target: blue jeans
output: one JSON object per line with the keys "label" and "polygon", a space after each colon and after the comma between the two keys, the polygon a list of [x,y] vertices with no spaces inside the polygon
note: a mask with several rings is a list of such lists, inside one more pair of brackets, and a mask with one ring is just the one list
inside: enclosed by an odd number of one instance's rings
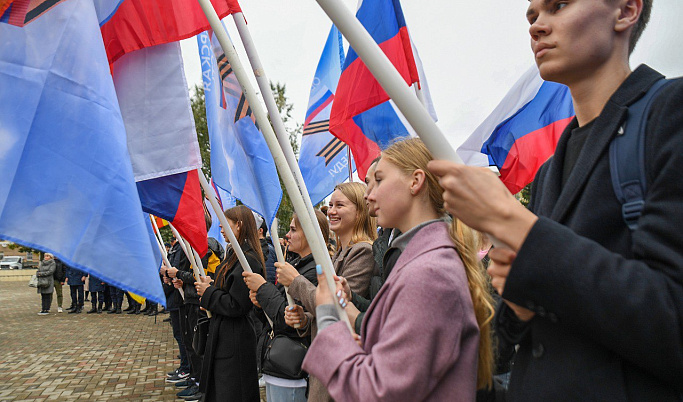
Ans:
{"label": "blue jeans", "polygon": [[306,402],[306,387],[295,388],[283,387],[273,385],[266,382],[266,390],[267,402]]}

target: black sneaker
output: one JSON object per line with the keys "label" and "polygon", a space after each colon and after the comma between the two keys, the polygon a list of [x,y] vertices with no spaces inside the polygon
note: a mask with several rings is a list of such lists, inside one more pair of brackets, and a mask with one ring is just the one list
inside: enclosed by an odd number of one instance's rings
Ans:
{"label": "black sneaker", "polygon": [[198,393],[199,393],[199,387],[193,382],[192,381],[192,386],[184,390],[177,393],[176,394],[177,397],[185,399],[194,396]]}
{"label": "black sneaker", "polygon": [[203,396],[204,395],[200,392],[197,392],[197,393],[191,396],[184,398],[183,399],[187,402],[198,402],[202,400]]}
{"label": "black sneaker", "polygon": [[175,383],[175,387],[180,389],[184,389],[190,387],[191,387],[196,384],[195,383],[193,380],[188,378],[189,379],[184,380],[180,382]]}
{"label": "black sneaker", "polygon": [[176,375],[180,370],[180,368],[178,368],[172,371],[167,373],[167,377],[170,377]]}
{"label": "black sneaker", "polygon": [[186,379],[190,376],[190,373],[179,371],[178,373],[174,375],[167,378],[165,382],[172,383],[177,383],[182,381]]}

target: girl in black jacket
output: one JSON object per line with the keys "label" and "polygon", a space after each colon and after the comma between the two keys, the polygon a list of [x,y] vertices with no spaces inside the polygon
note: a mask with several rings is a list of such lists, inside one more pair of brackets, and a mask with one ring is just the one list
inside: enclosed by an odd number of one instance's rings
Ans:
{"label": "girl in black jacket", "polygon": [[[200,384],[200,389],[205,395],[205,401],[252,401],[256,402],[260,400],[256,359],[256,336],[247,316],[252,308],[248,289],[242,278],[243,269],[231,247],[226,254],[226,259],[217,267],[215,283],[208,277],[195,283],[200,298],[200,306],[212,313]],[[251,270],[262,276],[264,269],[264,260],[258,239],[253,215],[247,207],[238,206],[225,211],[225,216],[241,246]]]}
{"label": "girl in black jacket", "polygon": [[[251,300],[257,308],[265,328],[259,340],[259,354],[262,360],[263,374],[266,385],[267,402],[276,401],[299,402],[306,401],[306,392],[307,384],[305,379],[307,375],[303,373],[294,376],[290,373],[286,373],[265,361],[268,342],[271,336],[284,335],[306,345],[310,344],[310,337],[301,338],[295,329],[286,324],[284,314],[287,302],[284,286],[279,283],[275,285],[255,274],[243,273],[244,279],[250,290]],[[296,213],[290,224],[290,230],[286,236],[289,243],[289,250],[298,253],[302,257],[293,262],[294,269],[301,275],[317,286],[317,278],[315,268],[316,264],[307,240],[304,235]],[[320,211],[316,211],[316,216],[326,242],[328,242],[329,228],[326,216]],[[272,327],[265,317],[264,313],[272,322]]]}

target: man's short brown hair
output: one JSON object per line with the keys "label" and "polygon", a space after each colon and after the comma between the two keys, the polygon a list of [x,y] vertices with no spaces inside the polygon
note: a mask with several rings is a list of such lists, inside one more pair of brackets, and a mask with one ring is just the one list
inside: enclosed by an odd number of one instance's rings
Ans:
{"label": "man's short brown hair", "polygon": [[641,14],[638,21],[634,27],[631,33],[629,44],[629,53],[630,55],[633,51],[644,30],[649,22],[651,13],[653,0],[643,0],[643,6]]}

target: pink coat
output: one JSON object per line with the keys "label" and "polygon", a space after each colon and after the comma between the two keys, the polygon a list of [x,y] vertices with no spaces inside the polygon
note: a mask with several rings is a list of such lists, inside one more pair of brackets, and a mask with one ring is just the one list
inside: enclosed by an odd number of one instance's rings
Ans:
{"label": "pink coat", "polygon": [[447,224],[440,222],[426,226],[415,235],[401,255],[386,282],[370,306],[362,323],[364,336],[362,349],[353,341],[344,323],[339,322],[318,333],[307,354],[303,364],[305,370],[322,381],[336,401],[475,401],[479,332],[463,265],[449,236]]}

